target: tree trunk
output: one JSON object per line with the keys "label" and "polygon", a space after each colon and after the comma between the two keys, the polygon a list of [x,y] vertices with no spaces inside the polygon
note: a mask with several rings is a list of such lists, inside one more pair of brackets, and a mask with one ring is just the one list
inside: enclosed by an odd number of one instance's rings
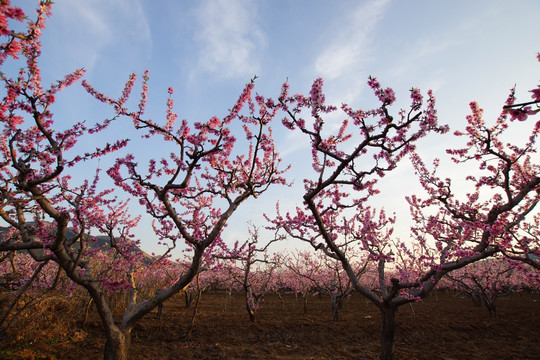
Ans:
{"label": "tree trunk", "polygon": [[194,298],[192,292],[191,294],[189,290],[185,290],[185,307],[186,309],[190,308],[190,306]]}
{"label": "tree trunk", "polygon": [[255,316],[255,312],[251,309],[248,307],[247,310],[249,315],[249,319],[251,322],[255,322],[256,317]]}
{"label": "tree trunk", "polygon": [[129,356],[128,355],[131,343],[131,336],[132,326],[119,328],[115,323],[111,309],[106,301],[106,297],[102,291],[93,283],[89,283],[84,285],[90,294],[100,316],[104,330],[105,330],[106,340],[104,351],[104,360],[128,360]]}
{"label": "tree trunk", "polygon": [[331,304],[333,315],[333,321],[336,322],[339,320],[339,312],[342,308],[343,298],[341,295],[331,294]]}
{"label": "tree trunk", "polygon": [[280,309],[283,310],[284,310],[284,301],[283,297],[281,293],[278,292],[276,293],[280,301]]}
{"label": "tree trunk", "polygon": [[484,295],[483,301],[491,317],[498,317],[497,315],[496,306],[495,301],[496,303],[496,296],[489,297],[488,295]]}
{"label": "tree trunk", "polygon": [[108,330],[107,338],[105,346],[104,355],[104,360],[128,360],[129,358],[128,354],[131,343],[131,329],[122,331],[118,329],[114,330]]}
{"label": "tree trunk", "polygon": [[471,299],[474,305],[475,306],[479,307],[482,305],[482,301],[481,296],[474,292],[469,292],[471,293],[468,293],[469,298]]}
{"label": "tree trunk", "polygon": [[159,320],[161,319],[162,315],[163,307],[164,307],[163,303],[160,303],[158,306],[158,310],[155,318]]}
{"label": "tree trunk", "polygon": [[394,359],[393,354],[393,347],[394,343],[395,331],[396,326],[395,317],[397,310],[392,304],[384,304],[381,308],[382,322],[381,343],[381,347],[380,360],[390,360]]}
{"label": "tree trunk", "polygon": [[84,327],[85,326],[87,322],[90,309],[91,306],[93,302],[93,298],[90,298],[85,309],[84,319],[83,320],[82,327]]}
{"label": "tree trunk", "polygon": [[200,299],[202,294],[202,292],[199,288],[197,295],[193,311],[189,328],[188,329],[186,335],[189,339],[190,338],[194,328],[195,319],[197,315],[199,303],[200,303]]}
{"label": "tree trunk", "polygon": [[251,289],[247,289],[245,295],[245,306],[247,313],[248,311],[249,318],[251,322],[255,322],[255,305],[256,300],[253,294],[252,293]]}

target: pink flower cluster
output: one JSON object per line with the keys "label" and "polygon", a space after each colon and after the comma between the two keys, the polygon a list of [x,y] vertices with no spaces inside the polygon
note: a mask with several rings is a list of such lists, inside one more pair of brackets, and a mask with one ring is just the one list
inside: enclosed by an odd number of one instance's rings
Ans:
{"label": "pink flower cluster", "polygon": [[382,89],[381,85],[380,84],[375,77],[370,77],[368,81],[368,84],[372,89],[379,99],[383,105],[384,106],[392,105],[395,101],[396,100],[395,93],[391,88]]}

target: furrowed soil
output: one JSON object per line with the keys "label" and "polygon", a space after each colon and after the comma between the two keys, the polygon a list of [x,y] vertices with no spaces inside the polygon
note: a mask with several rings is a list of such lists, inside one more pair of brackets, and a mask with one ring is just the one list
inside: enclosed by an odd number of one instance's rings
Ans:
{"label": "furrowed soil", "polygon": [[[376,308],[357,294],[345,300],[337,322],[332,321],[329,297],[310,296],[307,305],[307,313],[303,313],[303,300],[286,294],[282,307],[277,295],[267,294],[254,322],[250,322],[244,307],[242,293],[230,295],[223,292],[207,292],[201,297],[192,331],[188,331],[194,309],[194,303],[187,309],[182,294],[166,302],[161,319],[155,319],[156,313],[149,314],[134,328],[130,359],[377,359],[379,350],[380,314]],[[397,359],[540,359],[540,294],[513,295],[499,298],[497,302],[498,317],[490,317],[485,307],[475,307],[469,299],[441,292],[411,306],[403,306],[398,310],[395,354]],[[68,300],[59,296],[49,296],[33,303],[14,320],[0,341],[0,359],[101,359],[105,341],[99,318],[94,307],[90,307],[88,319],[84,319],[85,302],[78,300]]]}

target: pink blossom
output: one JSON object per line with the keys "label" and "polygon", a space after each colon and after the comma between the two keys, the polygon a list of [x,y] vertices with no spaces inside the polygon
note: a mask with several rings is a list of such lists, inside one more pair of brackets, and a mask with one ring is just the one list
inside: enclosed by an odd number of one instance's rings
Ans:
{"label": "pink blossom", "polygon": [[212,117],[208,122],[208,127],[212,129],[213,129],[217,128],[220,124],[221,122],[219,118],[217,117]]}
{"label": "pink blossom", "polygon": [[325,99],[325,95],[322,93],[323,79],[319,78],[314,81],[310,93],[310,97],[312,105],[312,113],[315,117],[318,111],[318,110],[324,106]]}
{"label": "pink blossom", "polygon": [[508,112],[511,116],[511,121],[516,120],[521,121],[525,121],[528,117],[530,115],[534,115],[536,112],[532,110],[530,106],[529,106],[517,109],[509,109]]}
{"label": "pink blossom", "polygon": [[533,100],[538,101],[540,101],[540,85],[538,88],[528,91],[532,93],[532,96]]}
{"label": "pink blossom", "polygon": [[411,92],[411,98],[413,102],[412,104],[412,108],[416,110],[421,106],[423,99],[422,95],[419,89],[414,87],[410,90]]}

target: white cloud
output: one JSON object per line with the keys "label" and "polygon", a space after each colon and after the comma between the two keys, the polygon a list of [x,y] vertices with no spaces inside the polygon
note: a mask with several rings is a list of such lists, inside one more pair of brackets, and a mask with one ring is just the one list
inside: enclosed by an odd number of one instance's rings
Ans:
{"label": "white cloud", "polygon": [[81,61],[85,68],[92,68],[99,58],[107,52],[107,47],[124,48],[128,51],[133,51],[136,45],[149,49],[151,42],[151,34],[144,10],[139,1],[117,0],[113,1],[107,0],[81,1],[60,1],[55,2],[53,13],[62,19],[65,27],[64,31],[69,28],[69,32],[65,32],[62,36],[70,48],[69,55],[77,62]]}
{"label": "white cloud", "polygon": [[327,79],[334,79],[340,77],[345,72],[357,63],[360,55],[360,47],[356,44],[334,44],[332,46],[320,55],[317,59],[315,66],[317,72]]}
{"label": "white cloud", "polygon": [[195,11],[197,22],[196,38],[200,44],[199,62],[198,66],[200,71],[214,73],[226,78],[251,76],[256,74],[259,69],[259,62],[258,49],[266,44],[262,31],[256,24],[257,10],[254,3],[248,0],[220,0],[218,1],[206,1]]}
{"label": "white cloud", "polygon": [[329,45],[317,58],[314,65],[317,73],[325,78],[330,80],[335,79],[345,74],[364,61],[369,57],[369,49],[376,26],[382,18],[390,1],[388,0],[376,0],[363,3],[345,19],[343,26],[333,36],[336,40]]}

